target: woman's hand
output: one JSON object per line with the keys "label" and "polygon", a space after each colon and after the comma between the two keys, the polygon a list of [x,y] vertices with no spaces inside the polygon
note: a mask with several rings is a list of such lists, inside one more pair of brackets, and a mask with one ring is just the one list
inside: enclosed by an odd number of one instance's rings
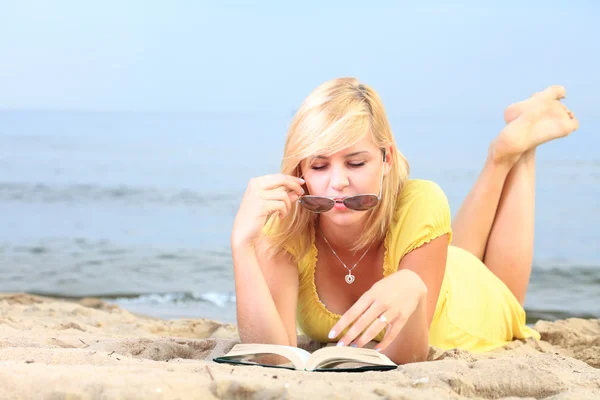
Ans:
{"label": "woman's hand", "polygon": [[381,342],[374,348],[378,351],[382,351],[394,340],[419,305],[427,301],[427,287],[420,277],[413,271],[402,269],[378,281],[366,292],[360,298],[340,319],[333,327],[328,337],[333,338],[353,323],[352,326],[338,342],[338,346],[350,345],[358,347],[362,347],[376,337],[383,329],[387,328],[385,336]]}
{"label": "woman's hand", "polygon": [[282,218],[291,210],[292,205],[304,192],[301,185],[304,184],[304,180],[290,175],[280,174],[272,174],[251,179],[247,187],[233,225],[231,240],[233,246],[246,245],[253,245],[255,241],[258,237],[268,218],[272,213],[278,212]]}

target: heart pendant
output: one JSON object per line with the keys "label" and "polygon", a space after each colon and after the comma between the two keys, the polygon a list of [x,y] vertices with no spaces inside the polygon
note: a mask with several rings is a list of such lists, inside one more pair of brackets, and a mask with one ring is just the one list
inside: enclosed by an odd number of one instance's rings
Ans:
{"label": "heart pendant", "polygon": [[350,272],[349,274],[345,276],[345,281],[346,279],[347,284],[352,284],[354,282],[355,278],[355,276],[353,276]]}

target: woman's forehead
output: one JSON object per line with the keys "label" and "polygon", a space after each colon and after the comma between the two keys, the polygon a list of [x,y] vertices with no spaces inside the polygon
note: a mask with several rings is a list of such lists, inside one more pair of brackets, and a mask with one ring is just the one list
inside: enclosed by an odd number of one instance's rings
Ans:
{"label": "woman's forehead", "polygon": [[353,146],[342,150],[338,152],[331,155],[315,155],[314,158],[317,159],[342,158],[348,158],[356,156],[367,156],[371,154],[371,150],[364,147]]}
{"label": "woman's forehead", "polygon": [[368,148],[365,146],[351,146],[333,154],[318,154],[306,159],[302,160],[301,165],[308,165],[314,162],[329,160],[334,159],[350,159],[356,157],[372,157],[377,149]]}
{"label": "woman's forehead", "polygon": [[378,151],[378,149],[374,142],[369,138],[365,138],[350,146],[344,148],[332,154],[326,155],[324,156],[337,157],[347,157],[361,154],[366,155]]}

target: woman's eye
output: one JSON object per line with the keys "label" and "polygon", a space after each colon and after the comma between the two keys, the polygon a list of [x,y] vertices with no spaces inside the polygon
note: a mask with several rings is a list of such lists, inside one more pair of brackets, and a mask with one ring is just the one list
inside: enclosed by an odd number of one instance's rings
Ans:
{"label": "woman's eye", "polygon": [[350,163],[348,164],[352,167],[360,167],[365,165],[365,162],[352,162],[354,163]]}
{"label": "woman's eye", "polygon": [[[365,162],[352,162],[348,163],[348,166],[352,168],[356,168],[361,167],[365,165]],[[325,165],[317,164],[310,167],[314,170],[320,170],[324,169],[329,165]]]}

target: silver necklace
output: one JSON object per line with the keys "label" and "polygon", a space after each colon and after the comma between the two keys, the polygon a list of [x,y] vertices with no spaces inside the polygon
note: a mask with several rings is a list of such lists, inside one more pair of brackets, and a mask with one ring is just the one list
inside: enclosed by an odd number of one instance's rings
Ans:
{"label": "silver necklace", "polygon": [[348,268],[346,265],[340,258],[331,246],[327,240],[325,236],[319,226],[319,230],[323,238],[328,246],[332,252],[336,257],[348,271],[348,273],[345,277],[345,280],[347,284],[351,284],[355,281],[355,277],[356,276],[352,275],[352,270],[357,266],[367,253],[369,251],[370,247],[369,245],[369,247],[360,258],[354,265],[352,268]]}

